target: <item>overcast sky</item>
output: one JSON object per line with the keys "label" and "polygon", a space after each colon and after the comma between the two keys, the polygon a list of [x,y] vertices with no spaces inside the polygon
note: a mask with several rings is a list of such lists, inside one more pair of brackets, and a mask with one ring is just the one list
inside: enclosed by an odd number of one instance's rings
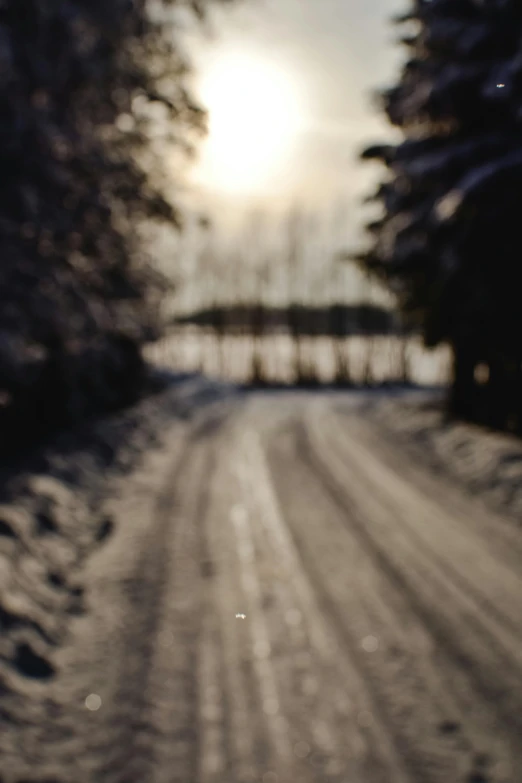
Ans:
{"label": "overcast sky", "polygon": [[351,213],[351,233],[355,232],[357,223],[356,205],[378,172],[357,162],[357,153],[366,143],[388,137],[390,130],[372,104],[372,92],[394,81],[403,52],[394,42],[395,31],[389,21],[393,14],[406,8],[406,0],[240,0],[235,6],[212,12],[212,35],[191,36],[186,44],[197,72],[196,90],[208,74],[227,53],[238,49],[249,52],[259,61],[274,64],[291,78],[306,109],[306,121],[285,155],[285,164],[264,190],[234,195],[223,192],[218,183],[201,183],[195,171],[197,198],[212,208],[218,203],[225,218],[224,205],[237,214],[254,204],[273,209],[290,200],[299,200],[323,212],[342,197]]}

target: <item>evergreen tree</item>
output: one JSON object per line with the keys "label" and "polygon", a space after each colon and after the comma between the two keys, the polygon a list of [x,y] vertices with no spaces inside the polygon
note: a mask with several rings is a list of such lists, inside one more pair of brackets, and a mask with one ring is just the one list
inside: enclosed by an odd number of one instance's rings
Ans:
{"label": "evergreen tree", "polygon": [[139,345],[158,331],[157,306],[164,282],[155,271],[139,238],[144,223],[155,219],[178,223],[179,217],[167,193],[173,188],[164,175],[161,157],[174,138],[187,145],[192,131],[204,128],[204,113],[193,103],[184,85],[187,68],[176,42],[173,12],[185,6],[202,15],[207,0],[1,0],[0,5],[0,409],[0,433],[5,439],[7,426],[16,438],[40,424],[44,430],[95,411],[120,405],[135,397],[144,374]]}
{"label": "evergreen tree", "polygon": [[[383,217],[368,227],[373,239],[371,249],[360,257],[360,261],[387,281],[395,292],[406,319],[422,329],[427,345],[450,342],[455,355],[455,374],[451,404],[454,412],[502,427],[517,418],[517,426],[522,426],[522,400],[516,389],[521,391],[522,339],[522,309],[518,300],[522,281],[522,210],[520,203],[522,180],[522,7],[516,0],[416,0],[410,12],[396,21],[410,28],[401,40],[409,54],[398,85],[381,96],[389,120],[402,131],[404,140],[396,146],[375,146],[366,150],[362,158],[382,160],[390,174],[373,198],[383,206]],[[480,363],[488,369],[482,376],[489,381],[480,389],[475,378]]]}

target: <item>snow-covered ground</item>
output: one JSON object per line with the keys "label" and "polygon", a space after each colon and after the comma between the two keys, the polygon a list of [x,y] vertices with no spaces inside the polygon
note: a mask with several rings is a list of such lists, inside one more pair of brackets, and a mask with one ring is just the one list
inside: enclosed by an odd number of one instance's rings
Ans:
{"label": "snow-covered ground", "polygon": [[34,753],[45,741],[53,720],[62,710],[55,686],[58,681],[60,652],[67,647],[73,622],[87,613],[85,569],[90,557],[110,540],[118,524],[107,510],[107,504],[115,494],[121,493],[127,477],[136,474],[142,461],[161,447],[167,434],[174,439],[196,412],[230,392],[225,386],[217,386],[197,377],[180,377],[164,375],[161,380],[167,387],[128,410],[64,434],[16,466],[3,465],[0,511],[0,782],[18,780],[17,772],[21,769],[28,773],[37,762],[30,748],[20,751],[18,744],[34,734]]}
{"label": "snow-covered ground", "polygon": [[517,783],[522,756],[522,668],[519,599],[522,582],[522,541],[515,525],[522,447],[516,440],[460,424],[445,424],[436,405],[441,393],[243,393],[193,377],[178,381],[130,410],[60,439],[10,479],[0,517],[0,783],[295,783]]}
{"label": "snow-covered ground", "polygon": [[522,441],[514,436],[492,431],[467,423],[448,420],[443,413],[443,392],[407,392],[393,395],[375,395],[368,400],[367,413],[385,435],[400,449],[406,450],[414,460],[420,462],[432,472],[463,487],[490,507],[510,516],[522,525]]}

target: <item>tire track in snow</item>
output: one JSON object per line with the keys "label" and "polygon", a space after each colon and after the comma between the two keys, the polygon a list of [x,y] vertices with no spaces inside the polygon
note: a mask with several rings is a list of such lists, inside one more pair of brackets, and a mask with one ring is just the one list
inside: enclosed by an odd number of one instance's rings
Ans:
{"label": "tire track in snow", "polygon": [[[316,475],[324,484],[339,507],[344,510],[346,524],[350,533],[356,532],[367,551],[373,554],[379,567],[406,598],[410,606],[436,641],[435,653],[439,659],[442,654],[449,655],[451,666],[445,661],[440,673],[442,682],[451,670],[451,677],[458,671],[459,688],[468,693],[461,703],[467,702],[468,712],[461,723],[463,727],[473,725],[475,735],[482,738],[477,755],[482,755],[480,747],[492,746],[498,751],[499,761],[495,770],[489,768],[487,780],[512,780],[509,759],[516,759],[521,755],[516,728],[519,712],[516,705],[521,687],[507,693],[513,695],[513,702],[505,704],[501,710],[496,699],[503,675],[486,645],[469,648],[469,637],[465,616],[460,624],[454,606],[451,602],[444,607],[445,617],[452,621],[453,627],[441,621],[435,609],[440,605],[441,595],[429,588],[429,570],[417,567],[414,550],[409,559],[404,560],[399,557],[405,536],[392,536],[394,526],[389,504],[384,498],[378,503],[382,489],[369,475],[363,476],[357,459],[340,464],[332,444],[322,438],[315,427],[314,442],[310,443],[310,432],[308,428],[302,428],[300,448],[310,463]],[[481,697],[478,701],[475,694],[462,680],[473,677],[474,689],[478,687]],[[503,731],[499,732],[496,723],[499,711],[504,713],[505,722]],[[492,667],[488,673],[481,660],[485,656],[492,660]],[[376,520],[380,520],[379,531],[383,539],[378,538],[375,527]],[[458,691],[448,691],[457,702]],[[512,681],[516,684],[516,676],[513,672]],[[417,575],[412,583],[412,574]]]}
{"label": "tire track in snow", "polygon": [[[255,478],[248,488],[257,501],[261,510],[260,518],[272,541],[274,551],[291,577],[293,586],[306,622],[312,649],[324,666],[322,677],[329,671],[337,683],[339,691],[347,690],[348,702],[354,705],[353,715],[347,744],[353,743],[353,753],[344,753],[344,759],[351,767],[349,772],[355,780],[365,781],[366,776],[361,772],[365,764],[358,763],[359,770],[354,770],[353,759],[357,757],[361,744],[375,757],[366,760],[367,767],[372,767],[371,780],[396,781],[401,783],[410,779],[392,742],[388,728],[384,726],[363,677],[354,663],[351,650],[347,650],[345,642],[339,633],[339,627],[331,611],[325,612],[325,606],[321,599],[321,591],[305,565],[290,533],[273,486],[271,474],[258,437],[252,432],[246,442],[245,460],[251,465],[250,475]],[[371,716],[371,720],[362,720],[360,716]]]}

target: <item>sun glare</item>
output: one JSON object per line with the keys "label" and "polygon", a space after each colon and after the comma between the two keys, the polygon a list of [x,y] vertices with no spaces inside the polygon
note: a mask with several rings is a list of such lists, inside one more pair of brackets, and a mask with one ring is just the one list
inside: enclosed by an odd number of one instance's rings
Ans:
{"label": "sun glare", "polygon": [[247,193],[257,191],[270,183],[282,169],[286,157],[299,130],[302,114],[297,87],[289,75],[281,68],[246,54],[224,56],[214,63],[202,79],[201,98],[209,113],[209,135],[203,150],[197,174],[201,184],[229,193]]}

